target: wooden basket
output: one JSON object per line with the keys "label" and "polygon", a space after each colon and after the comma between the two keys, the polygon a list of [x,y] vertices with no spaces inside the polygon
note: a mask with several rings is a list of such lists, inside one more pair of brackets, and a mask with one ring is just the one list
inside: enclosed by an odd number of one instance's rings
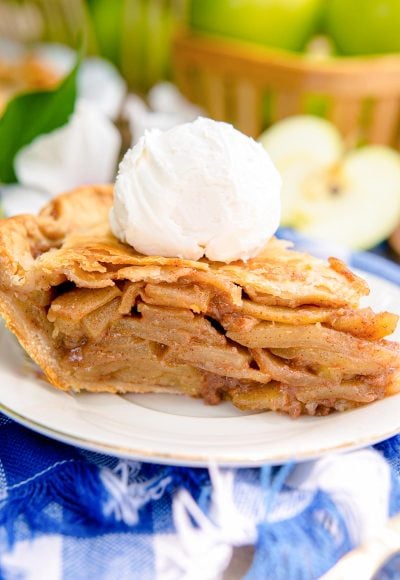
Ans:
{"label": "wooden basket", "polygon": [[186,31],[180,31],[173,44],[173,69],[176,82],[184,94],[191,100],[200,105],[215,119],[229,121],[242,131],[256,138],[267,125],[290,115],[305,113],[312,113],[327,117],[335,123],[351,144],[362,142],[385,144],[399,147],[400,140],[400,55],[371,57],[318,59],[308,56],[268,49],[240,42],[223,40],[199,35]]}

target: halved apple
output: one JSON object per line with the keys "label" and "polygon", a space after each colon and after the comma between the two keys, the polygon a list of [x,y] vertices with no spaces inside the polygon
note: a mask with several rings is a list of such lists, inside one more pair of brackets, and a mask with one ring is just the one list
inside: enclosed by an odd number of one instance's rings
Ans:
{"label": "halved apple", "polygon": [[399,225],[395,231],[394,231],[389,240],[389,244],[391,248],[396,255],[399,260],[400,258],[400,223]]}
{"label": "halved apple", "polygon": [[283,177],[282,198],[282,225],[293,227],[307,234],[339,243],[355,249],[367,249],[386,239],[400,222],[400,154],[385,146],[371,145],[347,151],[340,134],[334,125],[326,120],[311,116],[296,116],[280,121],[261,135],[260,139]]}

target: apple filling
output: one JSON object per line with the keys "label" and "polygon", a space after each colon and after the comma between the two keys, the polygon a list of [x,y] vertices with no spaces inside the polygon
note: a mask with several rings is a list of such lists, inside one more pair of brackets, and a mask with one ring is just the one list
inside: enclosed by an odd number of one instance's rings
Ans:
{"label": "apple filling", "polygon": [[328,263],[290,249],[285,242],[271,240],[260,255],[249,261],[228,264],[141,255],[116,240],[109,232],[107,214],[112,201],[111,189],[106,188],[88,188],[59,197],[46,207],[37,218],[22,216],[0,222],[0,311],[26,350],[42,368],[52,384],[65,390],[101,392],[173,392],[199,397],[214,405],[225,398],[241,409],[282,411],[294,416],[301,414],[326,414],[333,410],[343,410],[364,404],[394,393],[399,387],[400,358],[398,345],[385,339],[396,327],[397,317],[387,312],[374,313],[370,308],[358,308],[359,299],[369,291],[366,283],[347,269],[340,260],[332,259]]}
{"label": "apple filling", "polygon": [[203,397],[209,404],[228,398],[241,408],[282,410],[294,415],[302,413],[326,413],[333,409],[343,409],[384,397],[397,357],[397,350],[394,345],[376,340],[394,329],[396,317],[387,313],[375,315],[369,308],[359,310],[310,307],[295,308],[265,305],[247,300],[238,306],[236,297],[216,292],[214,288],[192,283],[186,274],[174,283],[130,282],[99,289],[75,288],[53,299],[46,318],[54,325],[52,335],[62,353],[62,364],[90,389],[99,390],[99,382],[109,391],[114,381],[126,391],[135,390],[135,385],[140,385],[141,390],[165,390]]}

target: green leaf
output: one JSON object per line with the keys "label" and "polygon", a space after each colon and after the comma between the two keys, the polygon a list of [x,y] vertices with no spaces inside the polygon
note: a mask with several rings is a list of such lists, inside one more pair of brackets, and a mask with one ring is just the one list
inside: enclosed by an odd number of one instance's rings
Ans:
{"label": "green leaf", "polygon": [[17,181],[14,169],[14,159],[19,150],[30,143],[40,135],[48,133],[66,124],[73,111],[77,94],[77,75],[81,59],[79,54],[75,65],[68,75],[54,89],[24,93],[17,96],[10,101],[0,120],[0,182],[11,183]]}

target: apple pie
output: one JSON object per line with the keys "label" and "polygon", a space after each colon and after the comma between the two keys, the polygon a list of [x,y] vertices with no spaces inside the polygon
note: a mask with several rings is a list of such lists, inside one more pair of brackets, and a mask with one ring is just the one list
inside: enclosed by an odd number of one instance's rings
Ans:
{"label": "apple pie", "polygon": [[110,231],[108,217],[112,202],[112,186],[94,186],[79,189],[56,198],[44,208],[38,216],[23,215],[0,221],[0,312],[25,349],[43,370],[51,384],[63,390],[123,393],[177,393],[202,398],[211,405],[227,399],[241,409],[282,411],[292,416],[303,414],[324,415],[333,410],[341,411],[374,401],[399,390],[400,353],[398,344],[384,339],[396,328],[397,317],[389,312],[374,313],[370,308],[359,308],[360,298],[368,293],[368,285],[337,259],[331,258],[328,263],[290,248],[288,243],[273,238],[257,257],[246,262],[221,263],[202,259],[198,261],[142,255],[117,240]]}

